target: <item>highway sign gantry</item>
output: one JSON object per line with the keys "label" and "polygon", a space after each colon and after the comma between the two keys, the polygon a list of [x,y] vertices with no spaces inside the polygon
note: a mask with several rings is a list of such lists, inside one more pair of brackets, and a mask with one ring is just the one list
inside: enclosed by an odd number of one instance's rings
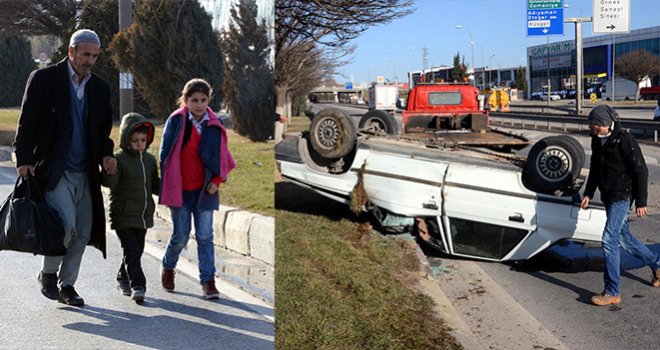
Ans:
{"label": "highway sign gantry", "polygon": [[563,35],[563,29],[564,25],[563,16],[563,0],[528,0],[527,13],[526,12],[527,36],[561,35]]}
{"label": "highway sign gantry", "polygon": [[630,32],[630,0],[593,0],[593,18],[592,33],[597,34],[626,33]]}

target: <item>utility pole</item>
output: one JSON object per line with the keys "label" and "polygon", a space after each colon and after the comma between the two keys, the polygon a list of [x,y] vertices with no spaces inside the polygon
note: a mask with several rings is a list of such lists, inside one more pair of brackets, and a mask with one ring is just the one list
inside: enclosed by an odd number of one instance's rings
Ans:
{"label": "utility pole", "polygon": [[550,69],[550,51],[549,36],[546,36],[547,40],[547,47],[546,45],[547,50],[547,54],[546,58],[547,62],[546,68],[547,84],[547,94],[548,92],[547,98],[548,98],[547,102],[548,106],[550,106],[551,96],[551,90]]}
{"label": "utility pole", "polygon": [[583,75],[583,54],[582,31],[582,22],[591,22],[593,18],[589,17],[580,17],[578,18],[568,18],[564,21],[567,23],[575,23],[576,57],[576,114],[579,115],[581,114],[582,103],[583,97],[582,91]]}
{"label": "utility pole", "polygon": [[427,47],[425,45],[422,49],[423,63],[423,70],[426,70],[428,67],[428,55],[429,51]]}
{"label": "utility pole", "polygon": [[[120,104],[119,117],[134,111],[134,101],[133,78],[132,74],[128,72],[123,72],[119,71],[119,94]],[[119,30],[125,30],[132,24],[132,0],[119,0]]]}

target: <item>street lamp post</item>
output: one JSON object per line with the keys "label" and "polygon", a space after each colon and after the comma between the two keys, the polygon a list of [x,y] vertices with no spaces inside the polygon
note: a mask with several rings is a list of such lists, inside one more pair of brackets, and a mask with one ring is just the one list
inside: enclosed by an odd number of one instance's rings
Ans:
{"label": "street lamp post", "polygon": [[[481,59],[480,63],[482,67],[482,80],[481,78],[482,91],[485,87],[485,80],[483,75],[484,71],[484,59],[483,52],[484,46],[481,44],[477,42],[473,43],[480,46],[481,58]],[[475,83],[476,85],[476,82]]]}
{"label": "street lamp post", "polygon": [[[471,32],[466,28],[461,25],[456,25],[455,28],[458,29],[462,29],[467,31],[469,35],[470,39],[471,49],[471,62],[473,73],[474,76],[474,45],[475,43],[472,36]],[[473,79],[473,85],[477,85],[476,84]]]}
{"label": "street lamp post", "polygon": [[564,8],[569,8],[579,10],[580,15],[580,19],[582,16],[582,9],[580,8],[574,7],[569,4],[564,4]]}
{"label": "street lamp post", "polygon": [[394,65],[392,61],[387,58],[385,58],[385,61],[389,63],[391,67],[392,75],[392,82],[396,83],[397,78],[396,78]]}
{"label": "street lamp post", "polygon": [[[488,67],[492,66],[491,65],[491,60],[494,56],[495,58],[495,54],[494,54],[490,56],[488,60]],[[488,77],[488,85],[490,88],[490,70],[489,68]]]}

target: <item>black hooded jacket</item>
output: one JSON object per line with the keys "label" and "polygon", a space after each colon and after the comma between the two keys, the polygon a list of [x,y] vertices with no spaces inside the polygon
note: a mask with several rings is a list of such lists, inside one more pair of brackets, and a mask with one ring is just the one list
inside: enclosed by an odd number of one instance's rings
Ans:
{"label": "black hooded jacket", "polygon": [[589,175],[587,181],[584,195],[593,198],[596,188],[600,189],[602,202],[607,205],[620,200],[633,200],[636,207],[647,207],[647,192],[648,170],[640,148],[634,137],[620,127],[620,123],[616,120],[612,133],[602,145],[600,137],[593,136],[591,142],[592,151]]}

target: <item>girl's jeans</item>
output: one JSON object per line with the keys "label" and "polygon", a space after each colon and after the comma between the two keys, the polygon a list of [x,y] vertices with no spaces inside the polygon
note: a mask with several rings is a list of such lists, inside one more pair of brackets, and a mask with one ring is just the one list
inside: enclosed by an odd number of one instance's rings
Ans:
{"label": "girl's jeans", "polygon": [[214,280],[215,274],[214,248],[213,237],[213,210],[205,210],[201,211],[197,210],[197,203],[201,189],[197,191],[183,191],[183,206],[178,208],[170,207],[173,224],[173,233],[169,241],[162,263],[163,268],[173,270],[176,266],[181,252],[186,245],[190,236],[191,226],[191,216],[194,217],[195,235],[197,246],[199,273],[200,280],[202,284],[209,281]]}
{"label": "girl's jeans", "polygon": [[630,207],[630,203],[627,199],[606,205],[606,213],[607,219],[604,230],[602,240],[602,245],[604,253],[605,267],[604,279],[605,285],[604,293],[616,296],[620,296],[620,252],[619,245],[628,252],[641,260],[654,271],[660,268],[660,257],[652,252],[647,247],[634,237],[630,231],[627,216]]}

